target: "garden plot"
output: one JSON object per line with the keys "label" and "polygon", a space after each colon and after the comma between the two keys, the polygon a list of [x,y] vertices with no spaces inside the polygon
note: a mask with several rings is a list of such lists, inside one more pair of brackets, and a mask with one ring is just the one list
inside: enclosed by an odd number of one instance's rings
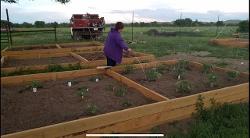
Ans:
{"label": "garden plot", "polygon": [[25,59],[13,59],[9,58],[4,62],[3,67],[3,68],[16,67],[28,66],[41,65],[58,64],[67,63],[71,63],[78,62],[78,60],[71,56],[63,56],[59,57],[53,57],[41,58]]}
{"label": "garden plot", "polygon": [[88,43],[81,43],[83,44],[79,43],[70,43],[66,44],[68,43],[60,44],[59,44],[61,48],[76,48],[85,47],[89,47],[94,46],[92,47],[97,46],[101,46],[104,44],[97,42],[90,42]]}
{"label": "garden plot", "polygon": [[185,96],[207,91],[218,89],[230,86],[239,85],[237,84],[247,83],[249,80],[248,76],[240,76],[240,73],[236,71],[221,72],[214,70],[212,66],[207,64],[204,64],[202,69],[198,69],[187,61],[180,61],[174,65],[167,65],[161,64],[157,65],[144,69],[139,69],[141,68],[135,70],[131,65],[126,66],[122,74],[140,84],[148,88],[153,90],[166,97],[171,99]]}
{"label": "garden plot", "polygon": [[[33,81],[26,84],[28,85],[3,86],[1,92],[1,134],[5,134],[45,126],[67,121],[115,111],[151,103],[155,102],[150,99],[145,98],[142,94],[131,88],[129,88],[114,80],[104,75],[98,75],[96,76],[80,77],[72,79],[66,79],[54,81]],[[71,83],[71,87],[69,87],[69,80]],[[34,92],[34,88],[36,88],[36,92]]]}

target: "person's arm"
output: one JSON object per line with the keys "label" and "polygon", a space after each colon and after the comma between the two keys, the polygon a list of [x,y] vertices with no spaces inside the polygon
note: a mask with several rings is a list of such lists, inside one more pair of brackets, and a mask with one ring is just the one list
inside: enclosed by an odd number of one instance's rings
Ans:
{"label": "person's arm", "polygon": [[125,43],[120,34],[119,33],[116,37],[115,41],[117,45],[121,47],[123,49],[127,51],[130,51],[132,49],[128,48],[128,47],[126,43]]}

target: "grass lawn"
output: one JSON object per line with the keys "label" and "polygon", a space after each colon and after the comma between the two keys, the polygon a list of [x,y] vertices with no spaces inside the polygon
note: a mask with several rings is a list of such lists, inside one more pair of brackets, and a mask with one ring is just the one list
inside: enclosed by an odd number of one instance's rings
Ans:
{"label": "grass lawn", "polygon": [[[200,36],[174,36],[170,37],[162,36],[150,36],[145,33],[151,29],[156,29],[161,32],[162,31],[179,31],[180,27],[134,27],[134,41],[137,42],[133,44],[129,44],[130,47],[136,51],[154,54],[155,56],[160,57],[166,55],[172,54],[176,52],[186,52],[188,53],[196,51],[207,51],[211,53],[207,56],[222,58],[249,59],[249,55],[248,48],[226,48],[217,46],[209,45],[208,42],[211,39],[216,37],[216,27],[185,27],[181,28],[181,31],[186,32],[193,32],[198,29]],[[55,43],[54,38],[54,33],[23,33],[21,34],[13,34],[13,46],[22,45],[45,44],[51,43]],[[75,42],[71,39],[70,32],[70,28],[58,28],[57,33],[58,43],[71,42]],[[238,28],[236,27],[232,27],[221,27],[218,32],[218,37],[220,38],[227,37],[231,37],[233,32]],[[122,34],[125,40],[127,41],[131,40],[131,27],[126,27]],[[105,30],[104,35],[100,41],[103,42],[109,30],[108,26]],[[36,28],[17,28],[24,30],[33,30]],[[1,44],[1,49],[5,48],[8,45],[4,44]],[[85,41],[91,41],[89,40],[82,40]]]}

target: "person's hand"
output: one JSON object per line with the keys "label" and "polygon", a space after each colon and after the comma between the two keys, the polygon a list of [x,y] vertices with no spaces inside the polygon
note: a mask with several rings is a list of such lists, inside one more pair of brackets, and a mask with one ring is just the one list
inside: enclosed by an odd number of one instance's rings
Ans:
{"label": "person's hand", "polygon": [[130,52],[133,50],[130,48],[129,47],[127,51]]}

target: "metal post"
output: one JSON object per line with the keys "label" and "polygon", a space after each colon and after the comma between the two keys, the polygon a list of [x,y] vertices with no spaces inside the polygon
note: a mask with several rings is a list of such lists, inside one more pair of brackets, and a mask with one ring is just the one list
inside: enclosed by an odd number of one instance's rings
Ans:
{"label": "metal post", "polygon": [[57,38],[56,29],[56,25],[55,23],[54,30],[55,41],[57,44]]}
{"label": "metal post", "polygon": [[219,15],[218,18],[216,25],[217,26],[216,31],[216,38],[218,36],[218,32],[219,24],[218,26],[219,19]]}
{"label": "metal post", "polygon": [[132,42],[133,40],[133,28],[134,16],[134,12],[133,10],[132,21]]}
{"label": "metal post", "polygon": [[12,46],[12,39],[10,27],[9,17],[8,13],[8,9],[6,9],[7,21],[8,23],[7,24],[9,33],[10,47]]}

